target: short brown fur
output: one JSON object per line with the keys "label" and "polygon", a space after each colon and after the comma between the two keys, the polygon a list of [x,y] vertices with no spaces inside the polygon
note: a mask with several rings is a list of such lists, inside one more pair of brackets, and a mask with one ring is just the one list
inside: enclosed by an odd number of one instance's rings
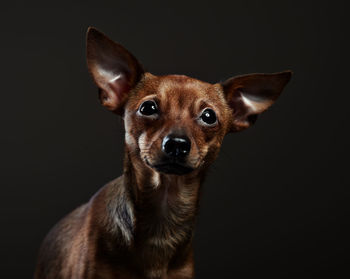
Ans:
{"label": "short brown fur", "polygon": [[[94,28],[88,30],[87,47],[87,58],[89,71],[100,90],[100,100],[105,107],[123,117],[125,128],[125,154],[123,175],[107,184],[85,204],[78,208],[58,223],[47,236],[42,245],[34,278],[112,278],[187,279],[194,278],[194,269],[192,241],[200,189],[208,168],[217,156],[224,136],[229,132],[241,130],[251,125],[259,114],[265,110],[275,101],[290,78],[292,72],[285,72],[274,74],[255,74],[232,78],[221,84],[210,84],[185,76],[176,75],[156,76],[145,72],[136,58],[120,45],[112,41]],[[156,113],[149,115],[143,114],[141,107],[145,106],[146,100],[154,104]],[[170,139],[175,146],[167,147]],[[216,123],[207,124],[214,119],[214,111]],[[180,158],[179,151],[187,153]],[[186,146],[182,145],[185,140]]]}

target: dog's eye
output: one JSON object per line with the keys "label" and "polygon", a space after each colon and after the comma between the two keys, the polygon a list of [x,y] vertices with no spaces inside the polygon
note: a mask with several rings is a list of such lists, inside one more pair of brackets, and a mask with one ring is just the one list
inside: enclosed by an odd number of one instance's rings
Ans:
{"label": "dog's eye", "polygon": [[208,108],[204,110],[201,115],[200,118],[204,123],[211,126],[212,125],[216,124],[217,120],[217,118],[215,112],[211,109]]}
{"label": "dog's eye", "polygon": [[154,114],[158,113],[158,109],[156,103],[154,101],[148,100],[141,104],[141,107],[140,105],[139,110],[140,114],[147,116],[150,116]]}

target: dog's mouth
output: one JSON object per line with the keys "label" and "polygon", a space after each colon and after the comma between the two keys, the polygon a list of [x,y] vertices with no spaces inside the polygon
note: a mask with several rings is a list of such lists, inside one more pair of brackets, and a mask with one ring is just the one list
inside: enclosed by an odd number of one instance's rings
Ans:
{"label": "dog's mouth", "polygon": [[164,174],[169,174],[182,175],[187,174],[193,171],[195,169],[178,162],[174,161],[168,161],[157,164],[152,165],[147,159],[146,157],[145,160],[148,166],[154,169],[159,172],[166,173]]}
{"label": "dog's mouth", "polygon": [[164,164],[159,164],[154,166],[154,167],[157,171],[162,172],[167,174],[171,174],[182,175],[187,174],[193,171],[193,168],[176,163],[162,163]]}

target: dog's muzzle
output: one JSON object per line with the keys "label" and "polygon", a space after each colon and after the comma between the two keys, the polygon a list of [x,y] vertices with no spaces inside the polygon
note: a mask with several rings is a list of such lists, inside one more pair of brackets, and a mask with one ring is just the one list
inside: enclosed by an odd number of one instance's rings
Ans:
{"label": "dog's muzzle", "polygon": [[186,160],[191,150],[191,143],[190,139],[186,136],[179,136],[171,134],[172,135],[168,135],[163,139],[161,149],[162,149],[163,157],[160,163],[155,165],[154,168],[158,171],[169,174],[175,174],[180,175],[188,173],[194,170],[186,164]]}

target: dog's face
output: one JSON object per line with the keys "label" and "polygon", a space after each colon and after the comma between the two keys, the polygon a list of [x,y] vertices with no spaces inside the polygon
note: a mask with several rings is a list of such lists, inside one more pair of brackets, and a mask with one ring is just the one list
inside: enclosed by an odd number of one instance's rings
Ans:
{"label": "dog's face", "polygon": [[125,137],[128,148],[133,152],[137,152],[145,164],[158,171],[166,173],[179,174],[185,174],[199,168],[206,162],[212,161],[218,151],[227,129],[228,120],[231,116],[231,112],[225,100],[221,87],[217,85],[213,85],[184,76],[171,75],[159,77],[146,73],[140,83],[139,87],[131,94],[125,106],[124,117],[126,133]]}
{"label": "dog's face", "polygon": [[156,76],[144,72],[142,67],[135,57],[120,45],[115,43],[95,29],[90,28],[88,32],[87,45],[87,57],[88,67],[96,83],[100,89],[100,99],[102,104],[109,109],[124,117],[126,146],[129,152],[140,159],[145,165],[159,172],[173,174],[186,174],[206,166],[214,160],[218,152],[225,134],[232,131],[238,131],[249,127],[255,120],[257,115],[264,111],[275,101],[290,78],[291,72],[272,74],[257,74],[241,76],[232,78],[221,84],[211,84],[187,77],[178,75]]}

